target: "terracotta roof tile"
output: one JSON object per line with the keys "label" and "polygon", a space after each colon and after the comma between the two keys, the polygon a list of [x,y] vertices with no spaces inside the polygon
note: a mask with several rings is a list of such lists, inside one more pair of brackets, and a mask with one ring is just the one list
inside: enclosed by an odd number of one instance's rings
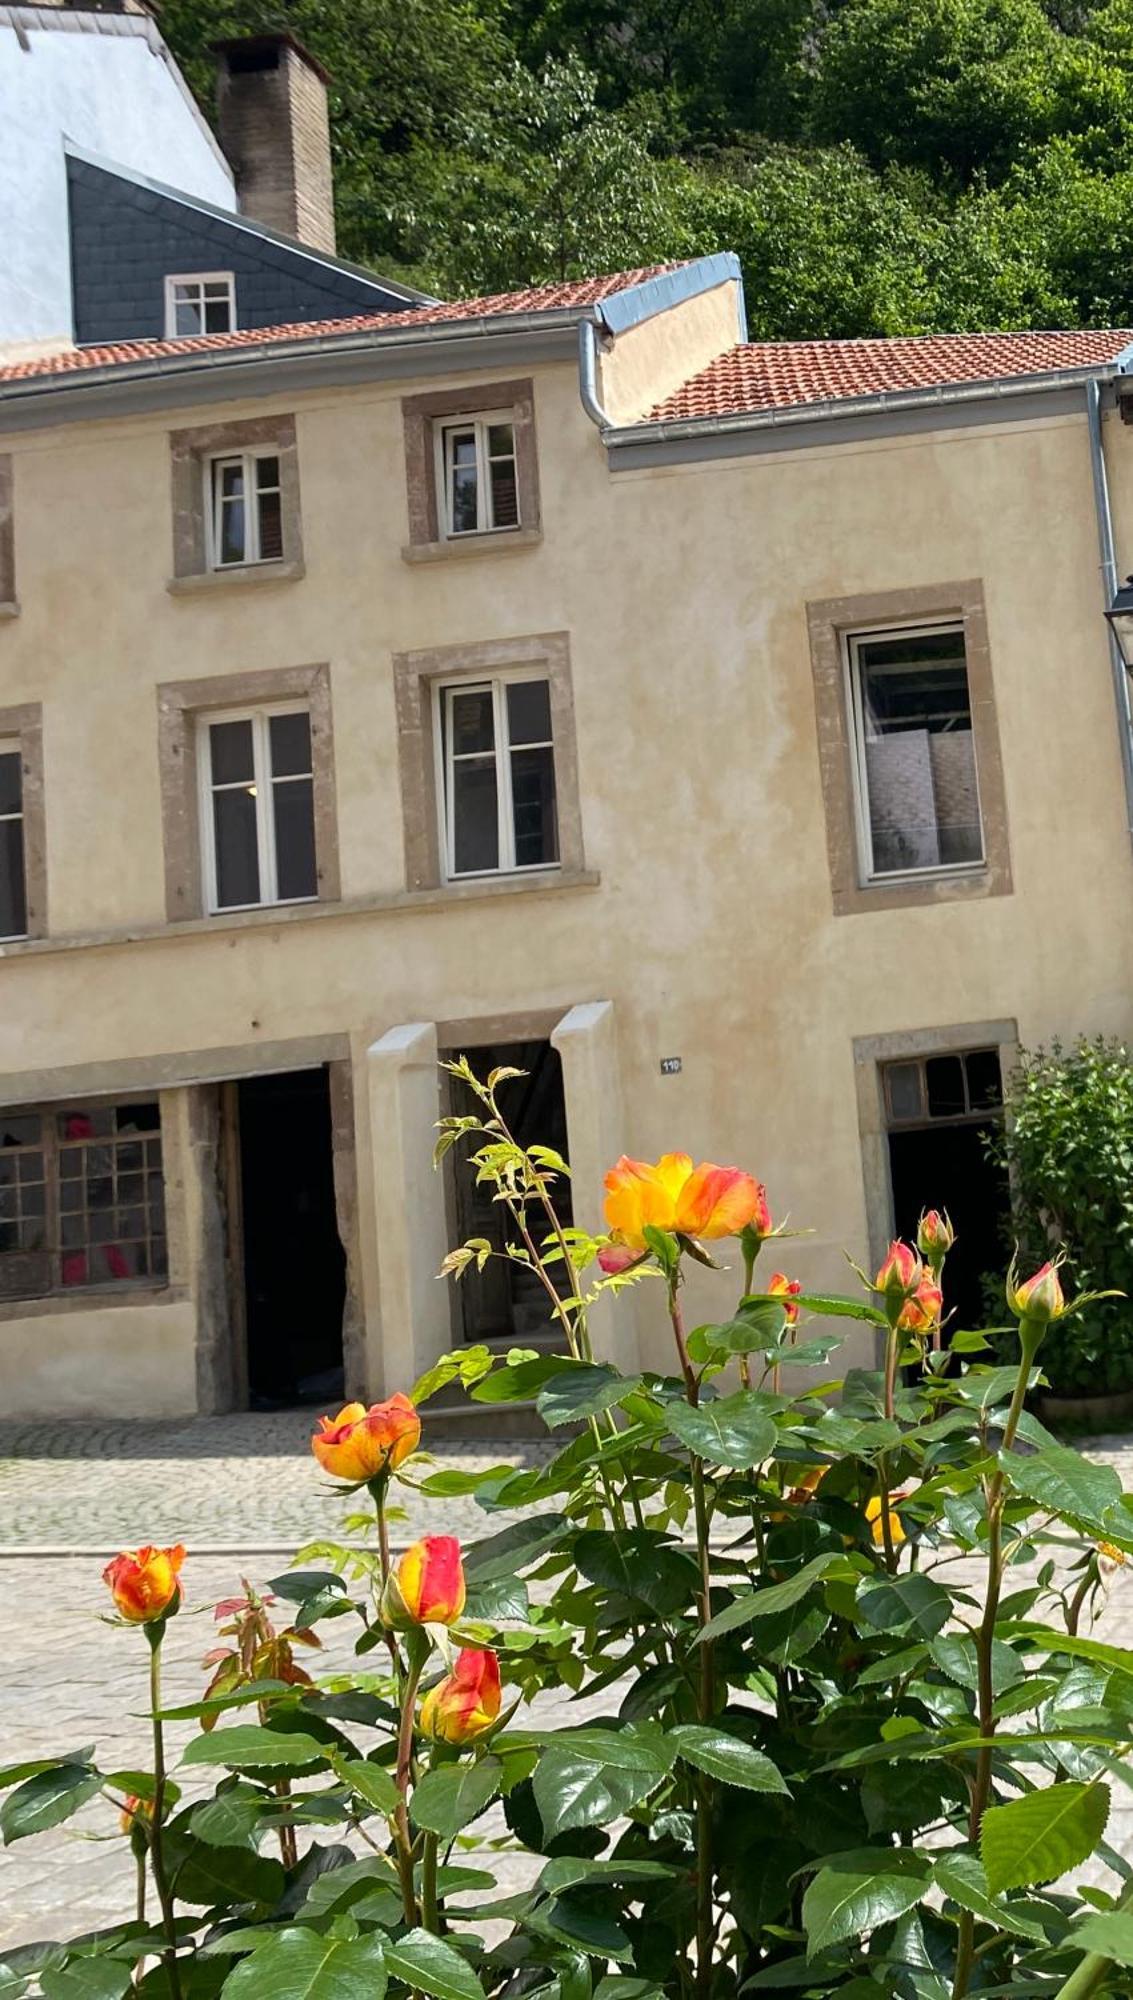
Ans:
{"label": "terracotta roof tile", "polygon": [[0,366],[0,383],[187,355],[243,349],[398,328],[584,308],[641,283],[674,266],[657,265],[586,279],[550,284],[509,293],[408,308],[402,311],[365,313],[316,322],[296,323],[172,340],[146,340],[72,348]]}
{"label": "terracotta roof tile", "polygon": [[749,414],[828,401],[1045,373],[1068,368],[1099,366],[1112,361],[1133,339],[1129,329],[1113,331],[1049,331],[747,344],[729,349],[654,407],[643,421],[654,422]]}

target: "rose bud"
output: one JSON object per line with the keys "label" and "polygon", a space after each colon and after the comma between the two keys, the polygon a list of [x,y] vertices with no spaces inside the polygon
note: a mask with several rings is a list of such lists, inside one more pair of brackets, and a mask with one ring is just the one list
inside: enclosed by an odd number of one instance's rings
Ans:
{"label": "rose bud", "polygon": [[501,1682],[498,1658],[491,1650],[463,1649],[458,1653],[453,1671],[427,1692],[421,1705],[420,1722],[422,1732],[433,1739],[455,1745],[462,1745],[480,1735],[496,1721],[501,1707]]}
{"label": "rose bud", "polygon": [[454,1536],[424,1537],[406,1550],[388,1579],[382,1598],[382,1614],[386,1624],[396,1628],[404,1628],[417,1624],[452,1625],[461,1615],[465,1606],[466,1591],[460,1544]]}
{"label": "rose bud", "polygon": [[791,1301],[803,1291],[801,1280],[789,1278],[781,1272],[776,1272],[771,1275],[766,1288],[767,1293],[782,1300],[787,1324],[794,1324],[798,1321],[799,1307]]}
{"label": "rose bud", "polygon": [[913,1296],[907,1300],[896,1323],[898,1331],[919,1335],[929,1334],[938,1326],[943,1306],[943,1295],[941,1289],[931,1278],[923,1278]]}
{"label": "rose bud", "polygon": [[1043,1326],[1060,1317],[1067,1309],[1058,1274],[1058,1265],[1049,1260],[1028,1281],[1016,1285],[1013,1271],[1008,1277],[1007,1300],[1011,1310],[1018,1318],[1030,1320],[1035,1326]]}
{"label": "rose bud", "polygon": [[597,1261],[603,1274],[609,1276],[621,1275],[635,1268],[644,1261],[646,1253],[641,1250],[633,1249],[628,1244],[612,1239],[597,1250]]}
{"label": "rose bud", "polygon": [[[883,1504],[880,1495],[875,1495],[868,1500],[864,1511],[871,1528],[872,1539],[877,1546],[884,1547],[885,1535],[883,1520]],[[905,1528],[894,1506],[890,1505],[885,1511],[887,1515],[891,1542],[895,1546],[906,1540]],[[903,1498],[903,1493],[891,1495],[893,1501]]]}
{"label": "rose bud", "polygon": [[765,1192],[752,1176],[740,1170],[703,1163],[694,1168],[690,1155],[676,1153],[663,1156],[655,1165],[622,1157],[606,1176],[605,1215],[616,1242],[642,1254],[648,1249],[644,1233],[647,1226],[673,1234],[709,1240],[736,1235],[762,1217],[768,1221]]}
{"label": "rose bud", "polygon": [[902,1240],[893,1240],[874,1282],[874,1289],[882,1295],[887,1316],[891,1326],[895,1326],[905,1304],[914,1294],[925,1275],[924,1268],[916,1252]]}
{"label": "rose bud", "polygon": [[133,1833],[139,1820],[151,1820],[153,1815],[153,1804],[151,1800],[143,1800],[135,1794],[128,1794],[124,1800],[122,1809],[119,1816],[119,1823],[122,1831],[127,1834]]}
{"label": "rose bud", "polygon": [[921,1255],[938,1271],[955,1240],[955,1233],[947,1213],[931,1209],[922,1213],[917,1229],[917,1247]]}
{"label": "rose bud", "polygon": [[163,1549],[149,1546],[121,1553],[108,1564],[102,1574],[103,1580],[111,1590],[117,1610],[124,1619],[133,1623],[151,1623],[176,1610],[180,1600],[179,1572],[186,1553],[183,1545]]}
{"label": "rose bud", "polygon": [[399,1392],[386,1401],[372,1405],[368,1410],[360,1403],[347,1404],[333,1421],[324,1415],[320,1420],[321,1429],[311,1437],[312,1451],[324,1469],[333,1476],[358,1484],[394,1470],[417,1448],[422,1431],[418,1411],[407,1396]]}

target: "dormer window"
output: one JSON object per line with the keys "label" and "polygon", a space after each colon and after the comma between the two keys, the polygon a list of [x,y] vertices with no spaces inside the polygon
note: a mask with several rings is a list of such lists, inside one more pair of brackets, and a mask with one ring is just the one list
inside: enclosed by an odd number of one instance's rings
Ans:
{"label": "dormer window", "polygon": [[449,537],[514,529],[520,525],[520,514],[515,429],[510,413],[473,416],[437,426],[438,486],[442,499],[443,533]]}
{"label": "dormer window", "polygon": [[236,327],[235,274],[222,272],[167,276],[165,282],[165,338],[174,338],[234,331]]}

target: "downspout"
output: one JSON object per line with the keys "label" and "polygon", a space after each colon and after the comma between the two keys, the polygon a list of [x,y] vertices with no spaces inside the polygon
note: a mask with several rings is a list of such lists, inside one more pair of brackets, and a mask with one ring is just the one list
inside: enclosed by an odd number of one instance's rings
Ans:
{"label": "downspout", "polygon": [[579,323],[578,334],[579,364],[579,390],[581,403],[586,414],[599,429],[605,431],[611,427],[611,421],[598,396],[597,377],[598,350],[596,325],[593,320],[584,319]]}
{"label": "downspout", "polygon": [[[1110,503],[1101,424],[1101,385],[1095,377],[1085,384],[1087,420],[1105,610],[1109,609],[1117,590],[1117,574]],[[1129,676],[1113,630],[1107,626],[1108,640],[1118,722],[1126,806],[1127,830],[1133,842],[1133,716],[1131,710]]]}

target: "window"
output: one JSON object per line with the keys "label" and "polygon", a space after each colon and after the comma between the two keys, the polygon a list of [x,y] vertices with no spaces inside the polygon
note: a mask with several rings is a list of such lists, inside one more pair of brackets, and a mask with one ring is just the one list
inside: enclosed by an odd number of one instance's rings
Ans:
{"label": "window", "polygon": [[280,561],[283,555],[282,495],[278,454],[246,452],[212,459],[207,463],[210,483],[209,523],[210,527],[210,567],[215,568]]}
{"label": "window", "polygon": [[442,763],[443,847],[448,878],[558,865],[559,858],[550,690],[547,678],[524,675],[438,685],[439,747]]}
{"label": "window", "polygon": [[28,932],[28,917],[25,860],[23,794],[23,759],[19,742],[0,741],[0,938],[8,939],[26,936]]}
{"label": "window", "polygon": [[214,911],[312,899],[318,895],[311,724],[307,708],[289,705],[242,715],[209,715],[199,722],[199,764],[202,788],[201,814],[208,907]]}
{"label": "window", "polygon": [[438,426],[438,487],[441,494],[443,532],[447,537],[512,529],[520,526],[520,518],[515,426],[510,417],[477,416]]}
{"label": "window", "polygon": [[160,1118],[156,1102],[107,1105],[60,1106],[0,1113],[0,1300],[144,1282],[164,1282],[167,1268]]}
{"label": "window", "polygon": [[889,1129],[949,1121],[983,1119],[1002,1108],[1001,1054],[997,1046],[885,1063],[882,1069]]}
{"label": "window", "polygon": [[236,327],[235,281],[233,273],[202,273],[182,276],[167,276],[165,282],[165,338],[173,338],[233,331]]}
{"label": "window", "polygon": [[902,632],[851,635],[848,642],[849,702],[852,713],[861,864],[864,879],[981,866],[984,855],[968,674],[962,625]]}

